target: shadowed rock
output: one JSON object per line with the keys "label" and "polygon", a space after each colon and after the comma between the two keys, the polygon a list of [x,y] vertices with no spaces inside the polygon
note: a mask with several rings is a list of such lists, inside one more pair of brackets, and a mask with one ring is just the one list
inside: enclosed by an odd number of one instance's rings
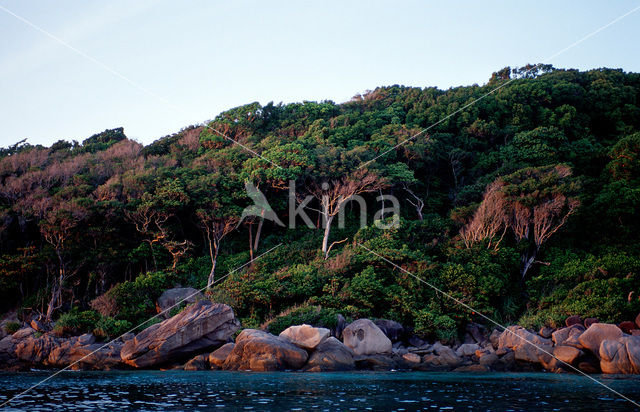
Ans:
{"label": "shadowed rock", "polygon": [[63,342],[58,346],[51,350],[45,364],[50,366],[54,366],[60,368],[72,365],[70,369],[77,370],[104,370],[119,369],[126,367],[121,358],[122,343],[117,341],[112,342],[105,346],[105,343],[93,343],[96,339],[89,339],[84,335],[78,338],[73,338]]}
{"label": "shadowed rock", "polygon": [[139,368],[157,366],[188,357],[196,353],[216,348],[227,342],[239,327],[239,323],[236,319],[233,311],[229,306],[204,300],[197,302],[172,318],[151,326],[141,332],[133,339],[127,341],[122,348],[122,358],[127,364]]}
{"label": "shadowed rock", "polygon": [[186,363],[183,368],[186,371],[199,371],[208,369],[208,355],[203,354],[194,357]]}
{"label": "shadowed rock", "polygon": [[308,356],[306,351],[294,345],[285,339],[275,336],[263,331],[252,329],[245,329],[237,336],[235,345],[223,365],[223,369],[228,370],[276,371],[276,370],[299,369],[306,363]]}
{"label": "shadowed rock", "polygon": [[560,345],[562,346],[557,346],[553,348],[553,355],[558,359],[568,364],[573,364],[579,357],[583,355],[582,351],[574,347],[570,346]]}
{"label": "shadowed rock", "polygon": [[347,371],[355,368],[354,354],[352,350],[334,337],[330,337],[317,346],[316,350],[311,355],[306,366],[306,370],[311,371]]}
{"label": "shadowed rock", "polygon": [[167,312],[163,313],[162,317],[166,319],[169,317],[170,308],[174,307],[179,302],[183,301],[187,304],[191,304],[204,299],[202,293],[195,289],[190,287],[185,288],[175,288],[169,289],[163,292],[156,302],[156,309],[158,313],[160,313],[166,310]]}
{"label": "shadowed rock", "polygon": [[551,358],[552,342],[550,339],[546,339],[519,326],[512,326],[503,332],[499,339],[499,349],[507,348],[513,350],[515,354],[515,359],[533,363],[547,363]]}
{"label": "shadowed rock", "polygon": [[212,369],[221,369],[223,366],[227,358],[232,351],[235,345],[236,344],[231,342],[222,346],[216,350],[211,353],[208,358],[209,364]]}
{"label": "shadowed rock", "polygon": [[581,325],[573,325],[573,326],[557,330],[552,333],[552,337],[553,341],[556,345],[562,345],[573,346],[578,348],[582,348],[582,344],[580,344],[579,339],[580,335],[587,329]]}
{"label": "shadowed rock", "polygon": [[476,344],[466,343],[467,344],[463,344],[456,350],[456,354],[461,357],[474,355],[476,351],[480,349],[480,346]]}
{"label": "shadowed rock", "polygon": [[626,336],[613,340],[603,340],[599,349],[600,365],[603,373],[614,374],[636,374],[640,373],[640,337],[634,336]]}
{"label": "shadowed rock", "polygon": [[423,363],[427,364],[434,368],[452,369],[458,366],[463,361],[450,347],[443,345],[439,342],[435,342],[432,346],[432,353],[428,354],[423,357]]}
{"label": "shadowed rock", "polygon": [[578,339],[584,348],[589,350],[594,354],[598,356],[601,343],[605,340],[617,340],[618,338],[624,336],[622,330],[615,325],[600,323],[595,323],[588,328],[585,332],[580,335]]}
{"label": "shadowed rock", "polygon": [[373,323],[379,327],[382,331],[392,342],[396,342],[402,340],[405,331],[403,326],[398,322],[392,320],[384,319],[378,319]]}

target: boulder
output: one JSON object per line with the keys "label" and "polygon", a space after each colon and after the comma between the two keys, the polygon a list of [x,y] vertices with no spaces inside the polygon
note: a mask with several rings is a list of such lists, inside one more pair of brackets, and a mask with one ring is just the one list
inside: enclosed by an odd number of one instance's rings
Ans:
{"label": "boulder", "polygon": [[618,325],[619,327],[624,333],[629,334],[630,334],[631,330],[637,329],[636,328],[635,322],[627,321],[623,321]]}
{"label": "boulder", "polygon": [[596,323],[600,323],[599,322],[598,318],[591,317],[589,318],[585,318],[584,323],[585,328],[589,328],[592,324]]}
{"label": "boulder", "polygon": [[402,355],[401,355],[404,360],[411,363],[420,363],[421,361],[421,357],[418,355],[414,353],[406,353]]}
{"label": "boulder", "polygon": [[365,355],[391,352],[392,348],[391,340],[369,319],[359,319],[347,326],[342,333],[344,344],[353,350],[356,355]]}
{"label": "boulder", "polygon": [[514,370],[515,366],[515,353],[509,350],[509,351],[500,357],[498,362],[493,364],[492,367],[495,369],[503,371],[509,371]]}
{"label": "boulder", "polygon": [[491,367],[496,364],[499,360],[498,356],[494,353],[487,353],[485,354],[479,358],[479,364],[484,365]]}
{"label": "boulder", "polygon": [[456,351],[457,356],[461,357],[466,356],[470,356],[474,355],[477,350],[480,350],[480,346],[476,344],[468,344],[468,343],[460,346]]}
{"label": "boulder", "polygon": [[396,359],[390,354],[371,354],[369,355],[356,355],[354,358],[357,369],[366,370],[383,371],[387,371],[397,369],[398,363]]}
{"label": "boulder", "polygon": [[92,341],[86,337],[81,339],[75,337],[64,341],[51,350],[45,363],[48,366],[52,366],[58,368],[63,368],[71,365],[71,369],[76,370],[103,370],[120,369],[126,367],[121,358],[122,343],[116,341],[106,345],[103,343],[86,343]]}
{"label": "boulder", "polygon": [[454,369],[453,372],[489,372],[490,368],[486,365],[478,364],[473,364],[471,365],[461,366]]}
{"label": "boulder", "polygon": [[594,323],[585,332],[580,335],[578,339],[583,347],[598,356],[601,343],[605,340],[616,340],[622,336],[623,334],[622,330],[615,325],[602,323]]}
{"label": "boulder", "polygon": [[574,347],[570,346],[561,345],[553,347],[553,355],[559,360],[568,364],[573,364],[579,357],[583,355],[582,351]]}
{"label": "boulder", "polygon": [[552,341],[544,338],[519,326],[511,326],[502,333],[499,339],[499,349],[512,349],[515,353],[515,359],[533,363],[545,363],[551,358],[550,353],[552,349]]}
{"label": "boulder", "polygon": [[582,361],[578,363],[578,369],[588,374],[595,374],[600,372],[599,365],[597,362],[590,360],[585,360],[587,361]]}
{"label": "boulder", "polygon": [[600,362],[600,366],[603,373],[612,374],[640,374],[640,337],[634,336],[624,336],[614,340],[603,340],[599,349]]}
{"label": "boulder", "polygon": [[156,302],[156,307],[157,313],[164,313],[162,315],[165,319],[169,318],[169,313],[173,307],[175,307],[180,302],[191,304],[204,299],[203,294],[194,288],[188,287],[186,288],[174,288],[166,290],[163,292]]}
{"label": "boulder", "polygon": [[462,360],[450,347],[443,345],[440,342],[436,342],[432,347],[433,351],[423,357],[423,362],[433,367],[438,368],[453,368],[458,367]]}
{"label": "boulder", "polygon": [[475,351],[475,356],[479,359],[489,354],[495,353],[495,351],[492,346],[488,346],[484,348],[481,348]]}
{"label": "boulder", "polygon": [[341,338],[343,330],[347,325],[347,323],[345,319],[341,314],[337,314],[336,317],[336,325],[332,328],[331,329],[331,335],[339,339]]}
{"label": "boulder", "polygon": [[223,365],[223,369],[228,370],[240,370],[267,371],[299,369],[306,363],[308,356],[306,351],[296,346],[287,340],[260,330],[250,329],[245,329],[240,333],[236,339],[235,345],[228,356]]}
{"label": "boulder", "polygon": [[630,331],[630,334],[633,336],[640,336],[640,329],[634,329]]}
{"label": "boulder", "polygon": [[397,322],[392,320],[382,319],[378,319],[373,323],[393,342],[397,342],[403,339],[404,335],[404,328],[401,324]]}
{"label": "boulder", "polygon": [[281,332],[279,336],[289,341],[297,346],[307,350],[314,350],[323,340],[327,339],[330,335],[329,329],[323,328],[318,328],[305,324],[297,326],[292,326]]}
{"label": "boulder", "polygon": [[474,323],[468,323],[465,327],[465,331],[473,338],[474,342],[468,342],[471,343],[477,343],[479,344],[485,342],[487,338],[484,333],[485,329],[484,327],[478,324]]}
{"label": "boulder", "polygon": [[94,335],[90,333],[88,333],[78,336],[76,342],[81,345],[88,345],[92,344],[96,342],[96,339]]}
{"label": "boulder", "polygon": [[209,354],[208,360],[209,364],[212,369],[221,369],[223,366],[227,358],[233,349],[236,343],[231,342],[222,346]]}
{"label": "boulder", "polygon": [[183,368],[186,371],[199,371],[208,369],[208,355],[202,354],[193,358],[186,363]]}
{"label": "boulder", "polygon": [[425,343],[422,339],[415,335],[411,335],[407,341],[407,342],[410,346],[417,347],[421,347],[426,344]]}
{"label": "boulder", "polygon": [[34,365],[42,365],[46,359],[48,359],[50,352],[60,344],[64,340],[50,335],[46,334],[36,338],[32,335],[17,342],[15,349],[15,356],[19,359]]}
{"label": "boulder", "polygon": [[580,325],[573,325],[569,327],[556,330],[552,334],[552,338],[553,342],[557,345],[564,345],[582,347],[579,341],[579,336],[586,330],[584,326]]}
{"label": "boulder", "polygon": [[423,355],[425,354],[432,353],[433,351],[433,345],[427,344],[423,344],[422,346],[418,347],[412,347],[408,348],[408,352],[415,353],[419,355]]}
{"label": "boulder", "polygon": [[20,340],[14,339],[12,335],[8,335],[0,340],[0,370],[12,370],[14,371],[27,370],[33,366],[30,363],[22,361],[16,357],[15,350],[16,352],[16,347]]}
{"label": "boulder", "polygon": [[565,319],[565,325],[568,327],[578,324],[581,325],[583,325],[583,321],[581,317],[577,315],[573,315],[568,317]]}
{"label": "boulder", "polygon": [[547,326],[543,326],[538,333],[540,336],[546,339],[547,339],[551,338],[553,333],[555,330],[554,328]]}
{"label": "boulder", "polygon": [[497,329],[494,329],[490,335],[489,338],[489,340],[494,349],[498,349],[499,341],[500,335],[501,337],[502,332]]}
{"label": "boulder", "polygon": [[194,354],[216,348],[227,342],[239,327],[239,323],[236,319],[232,309],[226,305],[203,300],[194,304],[175,316],[160,323],[152,325],[141,332],[134,338],[125,342],[122,351],[122,358],[127,364],[139,368],[157,366],[188,357]]}
{"label": "boulder", "polygon": [[20,329],[17,331],[12,335],[11,335],[13,339],[17,340],[21,340],[26,338],[36,333],[36,330],[30,327],[27,327]]}
{"label": "boulder", "polygon": [[317,346],[315,351],[310,356],[305,369],[312,372],[329,371],[344,371],[353,370],[355,367],[354,354],[352,350],[334,337],[329,337]]}

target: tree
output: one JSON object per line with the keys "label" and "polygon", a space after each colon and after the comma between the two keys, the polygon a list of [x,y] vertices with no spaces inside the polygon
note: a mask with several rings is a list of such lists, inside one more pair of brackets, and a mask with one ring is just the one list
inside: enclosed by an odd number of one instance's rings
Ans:
{"label": "tree", "polygon": [[218,172],[200,176],[190,183],[191,197],[195,201],[197,222],[206,239],[207,247],[211,261],[211,268],[206,285],[210,288],[214,284],[217,261],[223,239],[237,227],[240,221],[240,208],[236,203],[243,195],[236,175],[223,175]]}
{"label": "tree", "polygon": [[161,227],[170,217],[168,213],[159,211],[154,203],[153,203],[149,194],[145,193],[143,196],[143,201],[132,211],[125,211],[126,218],[135,225],[136,230],[144,236],[144,240],[149,246],[154,266],[154,270],[157,270],[157,263],[153,249],[153,245],[158,242],[167,235],[162,231]]}
{"label": "tree", "polygon": [[488,240],[489,248],[494,239],[502,229],[502,233],[494,248],[498,246],[507,228],[511,228],[518,243],[528,241],[521,258],[521,279],[525,279],[526,275],[536,258],[543,244],[566,223],[567,219],[579,205],[579,200],[575,196],[579,186],[577,181],[571,178],[571,170],[567,165],[561,165],[522,169],[510,175],[498,179],[488,186],[482,202],[471,221],[461,229],[460,234],[468,249],[479,241]]}
{"label": "tree", "polygon": [[50,321],[54,311],[62,305],[62,291],[63,285],[68,275],[66,255],[66,242],[73,234],[73,230],[86,216],[86,211],[78,206],[66,202],[57,205],[47,213],[44,219],[40,224],[40,230],[44,238],[54,249],[58,261],[59,267],[58,276],[54,278],[51,291],[51,297],[47,307],[46,316],[46,320]]}
{"label": "tree", "polygon": [[[497,249],[503,238],[505,233],[509,226],[508,206],[506,198],[502,192],[503,182],[499,180],[489,185],[484,195],[484,198],[469,223],[461,229],[460,234],[467,248],[471,248],[475,244],[488,238],[487,248],[492,248]],[[502,233],[498,241],[494,243],[494,239],[501,230]]]}
{"label": "tree", "polygon": [[331,247],[329,243],[330,234],[333,220],[348,201],[353,199],[354,196],[366,193],[374,192],[386,186],[386,181],[382,178],[366,169],[361,169],[342,178],[333,180],[329,183],[328,181],[318,182],[312,182],[309,191],[320,203],[321,207],[320,213],[323,215],[323,225],[324,231],[322,245],[322,252],[326,259]]}
{"label": "tree", "polygon": [[208,249],[211,261],[211,268],[207,282],[207,287],[210,288],[213,284],[215,280],[215,273],[218,256],[223,238],[233,231],[237,226],[239,219],[237,216],[227,215],[219,215],[220,210],[214,206],[210,209],[199,209],[195,212],[199,220],[199,226],[205,233],[208,245]]}

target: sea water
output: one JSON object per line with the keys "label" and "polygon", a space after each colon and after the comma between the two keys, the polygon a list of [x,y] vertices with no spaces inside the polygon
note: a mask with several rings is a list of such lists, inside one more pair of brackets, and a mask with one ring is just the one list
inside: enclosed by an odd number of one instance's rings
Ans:
{"label": "sea water", "polygon": [[[7,410],[148,410],[152,411],[177,410],[253,410],[330,411],[371,410],[394,411],[430,410],[475,411],[532,411],[543,410],[566,411],[587,410],[608,411],[615,410],[624,411],[639,410],[633,404],[586,377],[568,374],[528,373],[359,372],[331,373],[278,372],[274,373],[204,371],[200,372],[174,371],[111,371],[107,372],[63,372],[22,395],[6,406]],[[2,372],[0,376],[0,404],[52,374],[47,372],[10,373]],[[635,401],[640,403],[640,376],[592,376],[606,385]]]}

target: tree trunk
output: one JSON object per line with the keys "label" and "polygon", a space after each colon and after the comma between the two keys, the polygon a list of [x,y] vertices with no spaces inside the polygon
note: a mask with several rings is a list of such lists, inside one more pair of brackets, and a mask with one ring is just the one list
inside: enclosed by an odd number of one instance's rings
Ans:
{"label": "tree trunk", "polygon": [[157,264],[153,249],[152,243],[153,242],[149,241],[148,242],[150,248],[152,259],[154,266],[154,271],[157,271]]}
{"label": "tree trunk", "polygon": [[263,216],[264,216],[265,211],[266,210],[262,209],[261,216],[256,233],[253,249],[255,251],[259,250],[258,249],[259,243],[264,220]]}
{"label": "tree trunk", "polygon": [[530,252],[523,255],[522,259],[521,280],[523,284],[527,273],[530,268],[534,262],[537,254],[537,249],[532,249]]}
{"label": "tree trunk", "polygon": [[324,233],[322,245],[322,251],[325,258],[327,257],[329,244],[329,239],[332,221],[333,220],[333,216],[329,216],[326,222],[326,225],[324,229]]}
{"label": "tree trunk", "polygon": [[213,284],[215,280],[215,272],[218,254],[216,249],[215,253],[212,258],[212,267],[209,275],[208,278],[207,288],[210,289]]}
{"label": "tree trunk", "polygon": [[250,223],[249,226],[249,244],[250,260],[253,260],[254,253],[253,246],[253,236],[252,229],[253,223]]}
{"label": "tree trunk", "polygon": [[64,264],[61,253],[58,251],[56,251],[59,261],[59,277],[57,281],[54,280],[54,284],[52,286],[51,298],[47,307],[46,318],[47,321],[51,321],[53,313],[56,308],[56,303],[60,300],[62,284],[64,280],[65,271],[64,268]]}

